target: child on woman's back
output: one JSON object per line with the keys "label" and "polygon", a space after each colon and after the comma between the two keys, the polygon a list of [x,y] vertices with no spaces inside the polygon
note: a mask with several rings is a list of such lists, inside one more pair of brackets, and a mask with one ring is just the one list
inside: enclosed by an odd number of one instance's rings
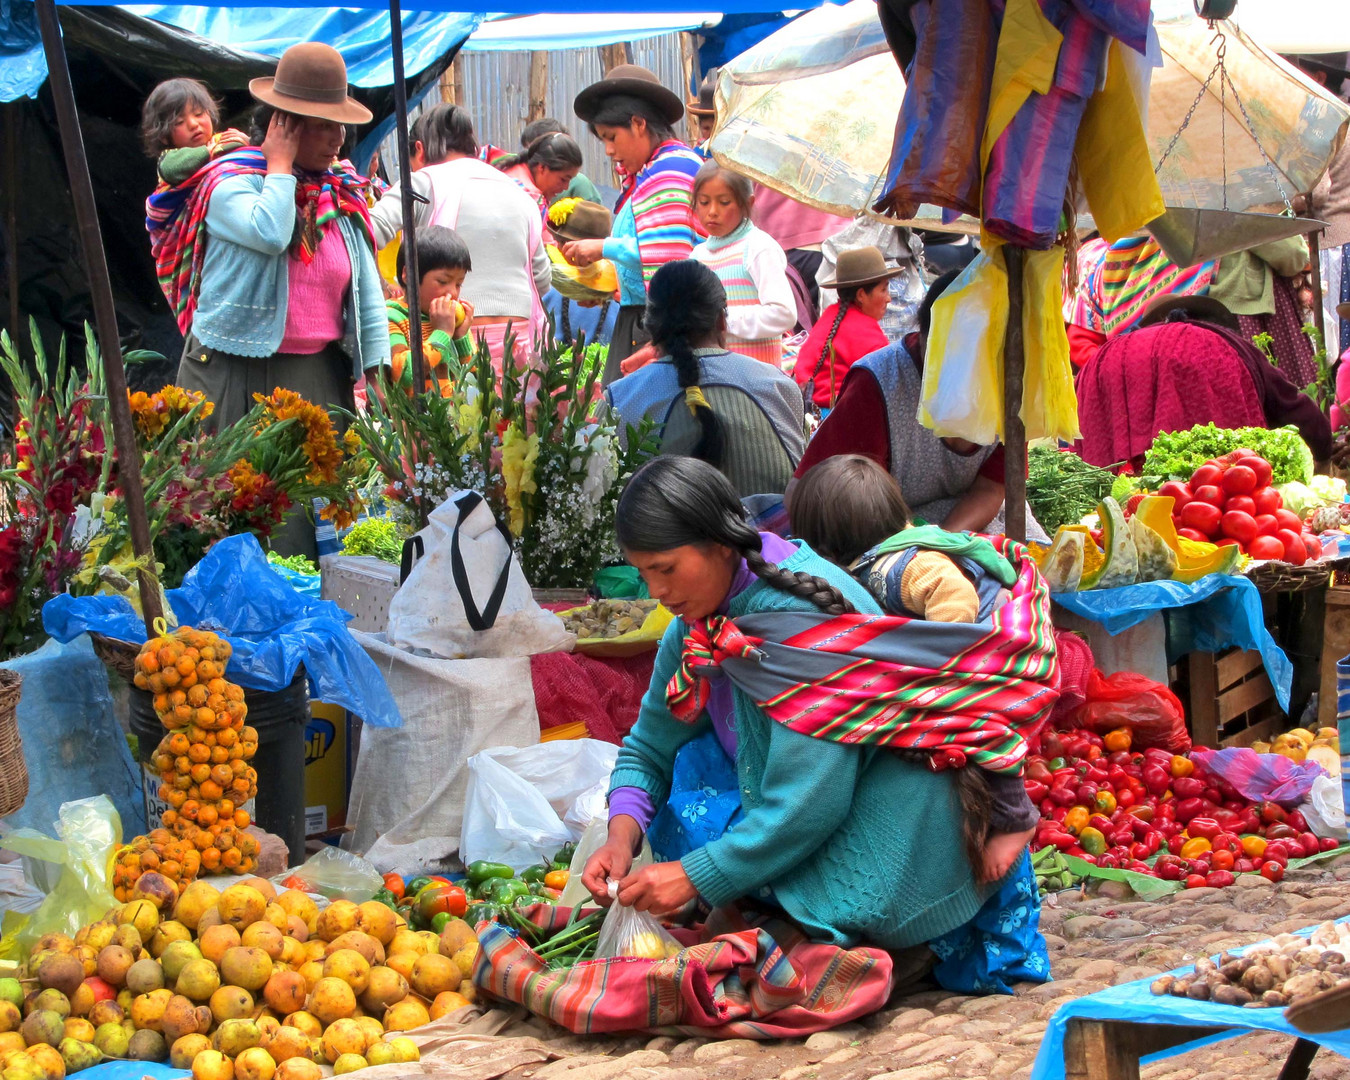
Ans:
{"label": "child on woman's back", "polygon": [[207,88],[199,81],[187,78],[176,78],[157,84],[143,105],[141,130],[143,145],[148,155],[156,159],[160,183],[171,187],[186,180],[211,160],[248,144],[247,135],[234,129],[216,132],[220,119],[218,106]]}
{"label": "child on woman's back", "polygon": [[[841,455],[827,459],[809,470],[794,487],[788,508],[793,534],[822,556],[849,570],[870,592],[888,614],[929,621],[974,623],[989,617],[1006,599],[1017,575],[1012,565],[986,540],[966,534],[949,533],[934,526],[914,526],[898,485],[891,474],[869,459],[858,455]],[[997,881],[1008,871],[1031,838],[1039,813],[1027,794],[1021,777],[980,771],[992,796],[987,821],[975,823],[983,835],[983,878]]]}

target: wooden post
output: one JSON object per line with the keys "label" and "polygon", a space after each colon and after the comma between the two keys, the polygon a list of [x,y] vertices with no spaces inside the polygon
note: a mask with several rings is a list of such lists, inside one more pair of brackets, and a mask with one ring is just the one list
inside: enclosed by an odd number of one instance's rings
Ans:
{"label": "wooden post", "polygon": [[[401,249],[406,269],[404,286],[408,308],[417,327],[420,317],[419,287],[420,280],[413,206],[414,198],[410,160],[408,113],[403,51],[400,0],[389,0],[391,43],[393,66],[397,145],[403,228]],[[426,371],[424,361],[422,336],[420,332],[411,332],[408,343],[411,356],[414,393],[421,394],[426,386]]]}
{"label": "wooden post", "polygon": [[599,56],[603,75],[607,76],[612,69],[618,65],[631,63],[626,42],[619,42],[614,44],[598,47]]}
{"label": "wooden post", "polygon": [[1005,243],[1002,247],[1008,279],[1009,309],[1004,351],[1004,440],[1005,462],[1005,534],[1011,539],[1024,542],[1026,538],[1026,490],[1027,444],[1025,429],[1021,416],[1025,362],[1025,345],[1023,329],[1023,275],[1024,253],[1021,247]]}
{"label": "wooden post", "polygon": [[530,55],[529,70],[529,81],[526,124],[543,118],[547,108],[548,66],[548,54],[544,51],[532,51]]}
{"label": "wooden post", "polygon": [[456,57],[442,73],[439,82],[441,101],[445,104],[458,104],[462,96],[459,89],[458,57]]}
{"label": "wooden post", "polygon": [[54,0],[37,0],[36,8],[63,149],[94,312],[96,333],[107,390],[115,445],[119,466],[118,476],[125,502],[134,556],[145,564],[138,574],[142,610],[148,637],[155,634],[153,623],[163,615],[141,479],[141,456],[137,445],[129,403],[114,303],[95,199],[66,56]]}
{"label": "wooden post", "polygon": [[[696,54],[693,44],[693,35],[686,31],[680,33],[681,63],[684,85],[690,96],[696,96],[699,84],[695,80]],[[689,145],[699,146],[703,140],[699,136],[699,118],[686,111],[685,117],[689,132]]]}
{"label": "wooden post", "polygon": [[1312,232],[1307,235],[1311,272],[1311,287],[1313,295],[1313,322],[1325,346],[1325,316],[1323,300],[1323,291],[1320,268],[1320,232]]}

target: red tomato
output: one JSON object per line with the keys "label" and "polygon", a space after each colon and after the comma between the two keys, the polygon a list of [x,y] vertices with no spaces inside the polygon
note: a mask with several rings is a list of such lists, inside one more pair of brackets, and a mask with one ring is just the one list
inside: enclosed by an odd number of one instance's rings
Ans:
{"label": "red tomato", "polygon": [[1256,519],[1258,531],[1258,535],[1265,536],[1273,536],[1280,526],[1277,519],[1273,513],[1257,514]]}
{"label": "red tomato", "polygon": [[1287,529],[1296,533],[1302,532],[1303,527],[1303,521],[1295,514],[1285,509],[1281,509],[1275,513],[1279,529]]}
{"label": "red tomato", "polygon": [[1301,565],[1306,562],[1307,552],[1299,532],[1282,528],[1276,534],[1276,538],[1284,545],[1284,557],[1286,561],[1294,565]]}
{"label": "red tomato", "polygon": [[1189,485],[1192,492],[1195,493],[1199,487],[1206,485],[1218,485],[1222,479],[1223,471],[1219,465],[1208,462],[1196,470],[1192,477]]}
{"label": "red tomato", "polygon": [[1255,453],[1242,459],[1241,464],[1253,470],[1256,474],[1258,488],[1263,489],[1270,485],[1272,477],[1272,468],[1268,461]]}
{"label": "red tomato", "polygon": [[1194,500],[1206,503],[1222,509],[1226,501],[1226,497],[1221,487],[1214,485],[1192,486]]}
{"label": "red tomato", "polygon": [[1230,851],[1224,850],[1217,850],[1212,853],[1212,866],[1214,870],[1232,870],[1236,861],[1234,854]]}
{"label": "red tomato", "polygon": [[1224,508],[1225,512],[1232,511],[1245,513],[1254,517],[1256,512],[1254,500],[1250,496],[1242,495],[1238,495],[1229,498],[1226,503]]}
{"label": "red tomato", "polygon": [[1201,532],[1207,537],[1212,537],[1218,534],[1221,525],[1222,515],[1218,507],[1206,500],[1202,500],[1197,496],[1196,500],[1188,504],[1181,512],[1180,519],[1183,525]]}
{"label": "red tomato", "polygon": [[1222,515],[1221,524],[1223,535],[1248,546],[1258,535],[1256,523],[1251,514],[1231,509]]}
{"label": "red tomato", "polygon": [[1251,495],[1255,505],[1257,514],[1273,514],[1278,510],[1283,508],[1282,498],[1278,491],[1270,487],[1261,487]]}
{"label": "red tomato", "polygon": [[1248,553],[1254,560],[1280,560],[1284,558],[1284,544],[1274,536],[1259,535],[1249,546]]}
{"label": "red tomato", "polygon": [[1273,861],[1266,861],[1260,868],[1260,873],[1263,878],[1273,883],[1278,883],[1283,879],[1285,872],[1285,868],[1281,863]]}
{"label": "red tomato", "polygon": [[1189,889],[1207,887],[1206,876],[1198,873],[1192,873],[1185,880],[1185,887]]}
{"label": "red tomato", "polygon": [[1322,545],[1319,539],[1310,533],[1304,533],[1303,540],[1307,554],[1308,561],[1314,561],[1322,558]]}
{"label": "red tomato", "polygon": [[1225,492],[1232,495],[1245,495],[1255,491],[1258,486],[1256,472],[1245,464],[1238,464],[1231,467],[1222,476],[1222,486]]}
{"label": "red tomato", "polygon": [[1195,542],[1208,543],[1210,539],[1204,534],[1195,529],[1185,527],[1177,529],[1179,536]]}
{"label": "red tomato", "polygon": [[1188,486],[1178,481],[1168,481],[1159,488],[1159,495],[1173,498],[1174,502],[1173,513],[1179,512],[1193,497]]}

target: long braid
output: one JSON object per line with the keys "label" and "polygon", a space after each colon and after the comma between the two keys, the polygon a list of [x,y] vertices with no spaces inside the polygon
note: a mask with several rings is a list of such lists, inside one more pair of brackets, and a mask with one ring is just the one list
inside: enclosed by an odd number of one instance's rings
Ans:
{"label": "long braid", "polygon": [[575,347],[575,342],[572,335],[570,320],[570,301],[564,298],[561,305],[561,319],[562,339],[564,344],[571,347]]}
{"label": "long braid", "polygon": [[[955,770],[955,784],[960,805],[962,825],[962,846],[977,881],[984,881],[984,850],[991,832],[993,797],[986,777],[980,768],[969,764]],[[925,769],[929,769],[932,757],[931,751],[915,749],[900,749],[891,747],[891,751],[896,755]]]}
{"label": "long braid", "polygon": [[685,334],[674,333],[669,335],[664,343],[667,351],[674,363],[679,387],[684,390],[696,389],[696,394],[685,394],[686,404],[699,425],[701,433],[689,455],[721,468],[725,453],[724,429],[720,419],[709,406],[700,389],[701,366]]}
{"label": "long braid", "polygon": [[850,304],[856,296],[856,289],[848,289],[839,291],[836,314],[830,329],[823,343],[810,381],[813,397],[815,381],[822,367],[826,362],[830,360],[829,379],[830,387],[829,404],[832,408],[835,400],[835,377],[834,366],[830,354],[833,342]]}
{"label": "long braid", "polygon": [[824,578],[799,571],[790,571],[767,561],[758,548],[745,547],[740,551],[749,569],[759,578],[776,589],[809,601],[825,614],[838,615],[855,613],[855,609],[839,590]]}

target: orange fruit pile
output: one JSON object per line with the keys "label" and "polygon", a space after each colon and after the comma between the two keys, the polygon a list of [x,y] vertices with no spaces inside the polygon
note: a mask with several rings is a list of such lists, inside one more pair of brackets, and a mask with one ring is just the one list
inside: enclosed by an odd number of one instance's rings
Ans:
{"label": "orange fruit pile", "polygon": [[213,633],[183,627],[174,633],[147,641],[136,660],[135,686],[153,693],[153,708],[167,732],[151,757],[151,764],[160,776],[159,797],[171,807],[163,815],[163,826],[198,852],[203,873],[248,873],[256,867],[257,840],[245,831],[252,821],[243,805],[257,794],[257,773],[248,763],[257,751],[257,730],[244,724],[247,713],[243,688],[223,678],[231,650],[228,643]]}
{"label": "orange fruit pile", "polygon": [[133,897],[136,883],[144,873],[154,872],[163,875],[180,888],[191,882],[197,875],[201,865],[201,854],[189,843],[175,837],[166,829],[153,829],[148,836],[139,836],[117,851],[114,858],[112,881],[114,896],[119,902],[128,903]]}

